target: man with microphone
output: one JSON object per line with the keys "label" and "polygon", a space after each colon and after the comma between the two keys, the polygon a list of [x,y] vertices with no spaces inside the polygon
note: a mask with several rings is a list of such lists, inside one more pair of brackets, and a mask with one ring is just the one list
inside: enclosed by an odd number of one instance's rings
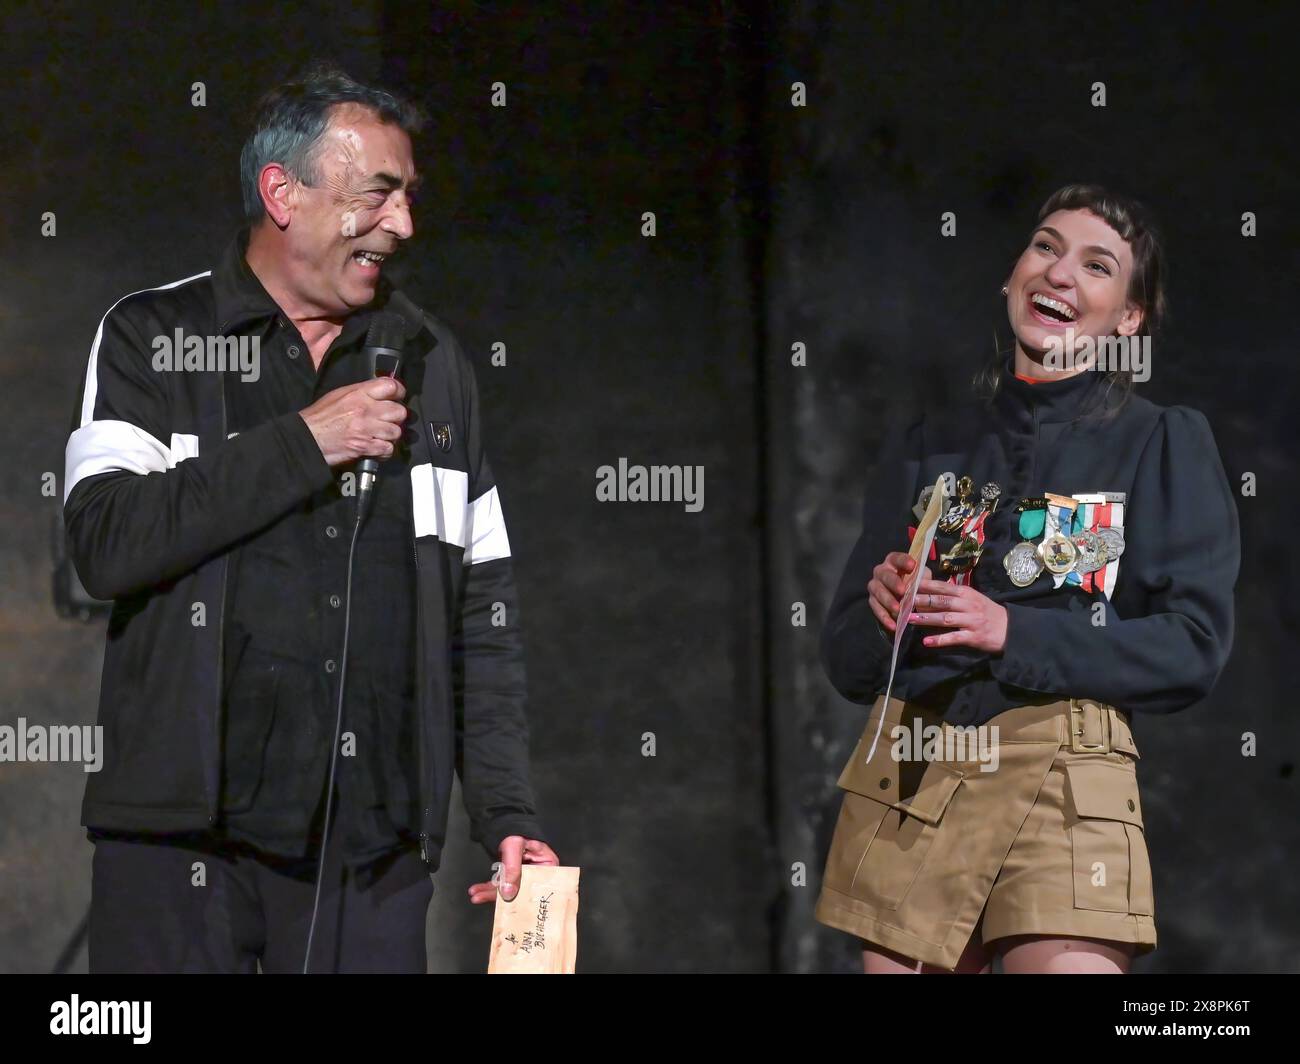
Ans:
{"label": "man with microphone", "polygon": [[[410,143],[422,117],[411,104],[321,64],[264,97],[240,159],[246,225],[211,271],[121,298],[96,331],[67,446],[64,506],[72,559],[88,592],[113,601],[98,719],[105,729],[105,767],[89,777],[81,819],[95,845],[89,939],[91,971],[425,971],[424,923],[445,836],[453,772],[459,773],[473,836],[502,867],[499,876],[468,888],[475,903],[515,896],[522,863],[559,864],[538,823],[529,777],[524,665],[510,548],[497,487],[484,452],[474,371],[450,331],[385,280],[385,263],[411,235],[416,172]],[[257,372],[231,373],[209,355],[236,340],[252,346]],[[164,372],[158,352],[175,338],[184,342]]]}

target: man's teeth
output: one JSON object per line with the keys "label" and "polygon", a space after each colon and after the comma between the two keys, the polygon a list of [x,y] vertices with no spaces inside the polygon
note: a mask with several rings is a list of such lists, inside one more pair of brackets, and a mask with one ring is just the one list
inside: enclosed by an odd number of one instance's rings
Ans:
{"label": "man's teeth", "polygon": [[1039,293],[1034,293],[1031,297],[1031,302],[1044,307],[1052,309],[1063,315],[1067,320],[1074,321],[1077,316],[1076,312],[1066,304]]}
{"label": "man's teeth", "polygon": [[364,263],[377,265],[385,261],[386,255],[367,251],[360,251],[355,253],[353,257]]}

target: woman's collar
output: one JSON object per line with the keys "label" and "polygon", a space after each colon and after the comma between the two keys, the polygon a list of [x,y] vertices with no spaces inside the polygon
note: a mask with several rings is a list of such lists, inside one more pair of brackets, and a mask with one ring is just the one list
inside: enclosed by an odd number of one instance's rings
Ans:
{"label": "woman's collar", "polygon": [[998,397],[1001,404],[1017,409],[1035,408],[1040,412],[1040,420],[1053,421],[1071,420],[1099,408],[1104,399],[1107,374],[1090,368],[1065,378],[1037,380],[1031,383],[1016,377],[1014,370],[1014,355],[1009,353],[1004,360],[999,382]]}

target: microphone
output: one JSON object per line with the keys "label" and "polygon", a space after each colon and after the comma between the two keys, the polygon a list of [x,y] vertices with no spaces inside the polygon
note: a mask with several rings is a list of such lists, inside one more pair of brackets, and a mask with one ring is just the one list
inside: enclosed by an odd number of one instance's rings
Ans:
{"label": "microphone", "polygon": [[[395,377],[400,369],[405,338],[406,321],[398,314],[391,311],[377,311],[372,316],[362,354],[372,377]],[[366,457],[358,464],[358,519],[364,516],[370,505],[379,470],[379,461],[372,457]]]}

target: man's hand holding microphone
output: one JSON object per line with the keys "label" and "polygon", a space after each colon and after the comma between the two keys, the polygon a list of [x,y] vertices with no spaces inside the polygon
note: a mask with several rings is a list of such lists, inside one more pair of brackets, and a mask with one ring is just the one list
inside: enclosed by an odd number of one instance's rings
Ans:
{"label": "man's hand holding microphone", "polygon": [[402,438],[408,411],[403,402],[407,390],[396,377],[377,377],[330,391],[300,413],[314,437],[328,465],[334,467],[364,458],[384,459],[394,454],[396,442]]}

